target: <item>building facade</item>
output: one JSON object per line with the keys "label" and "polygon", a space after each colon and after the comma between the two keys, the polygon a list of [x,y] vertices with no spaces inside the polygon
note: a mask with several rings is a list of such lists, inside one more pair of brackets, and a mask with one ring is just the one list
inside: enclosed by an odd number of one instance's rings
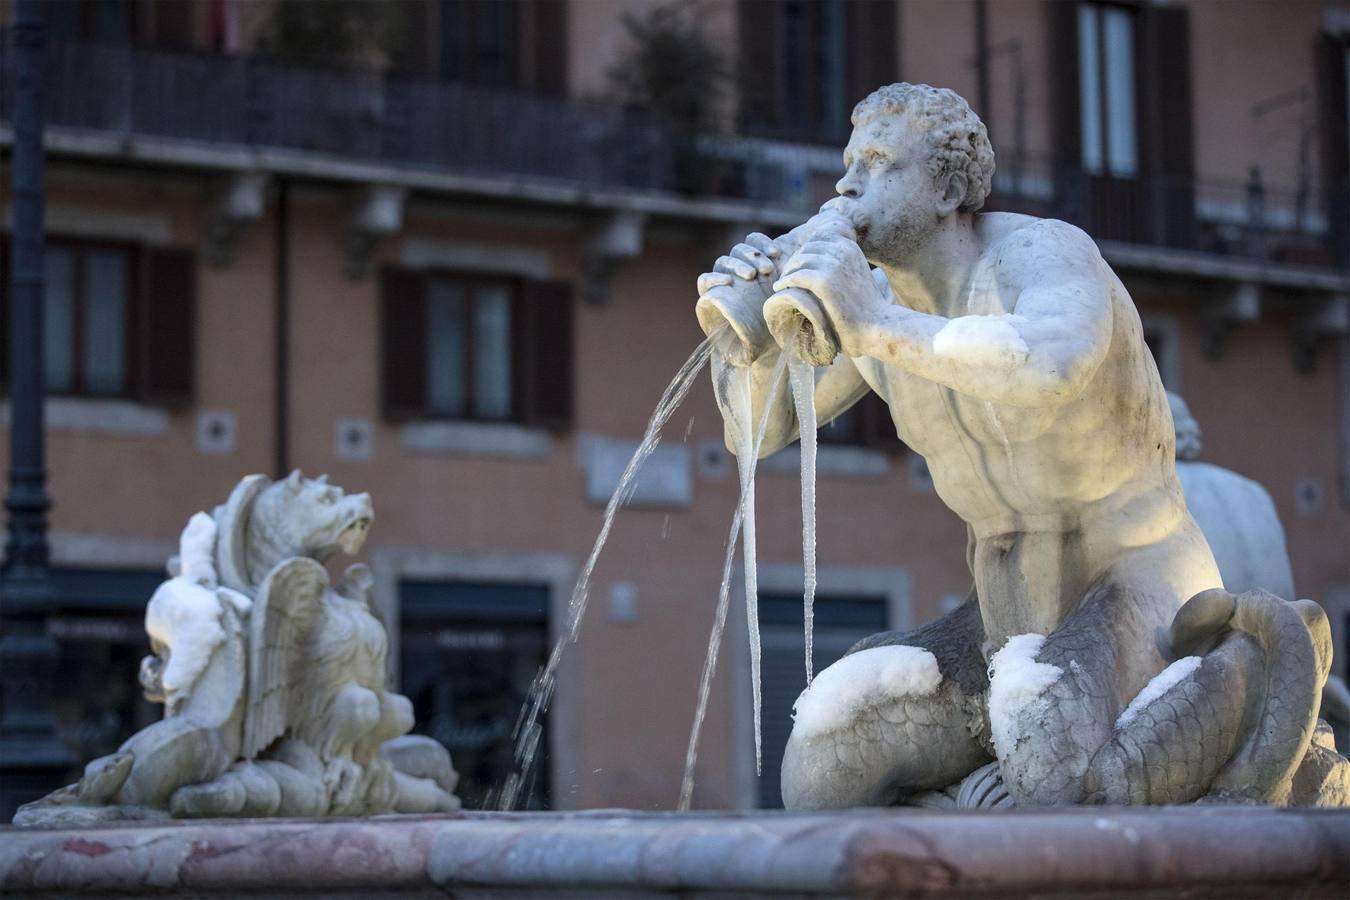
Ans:
{"label": "building facade", "polygon": [[[300,469],[374,496],[377,519],[365,551],[391,641],[391,677],[416,703],[420,726],[452,748],[468,806],[485,805],[511,765],[510,732],[531,678],[567,624],[569,598],[616,483],[662,391],[702,338],[692,314],[696,276],[748,230],[787,231],[832,194],[851,105],[877,84],[903,79],[955,88],[988,123],[999,163],[990,208],[1067,218],[1089,230],[1133,294],[1165,382],[1183,394],[1204,429],[1205,458],[1264,484],[1285,523],[1297,590],[1332,613],[1340,675],[1350,675],[1350,299],[1347,108],[1350,2],[1181,2],[692,0],[673,18],[641,0],[335,4],[379,41],[336,36],[284,3],[87,1],[49,4],[47,415],[53,557],[62,606],[51,626],[64,645],[60,715],[66,738],[86,759],[108,751],[157,712],[135,694],[143,607],[190,513],[219,504],[243,474]],[[564,662],[532,805],[674,807],[738,484],[706,375],[674,416],[595,568],[588,611]],[[824,429],[819,463],[817,671],[865,633],[920,624],[958,603],[970,589],[965,534],[873,401]],[[793,448],[762,464],[758,507],[765,692],[763,776],[755,776],[744,612],[733,613],[702,732],[694,804],[708,808],[777,804],[776,764],[802,683],[800,504]],[[662,52],[653,30],[716,74],[697,122],[654,95],[643,109],[612,73]],[[0,145],[11,145],[13,69],[5,54]]]}

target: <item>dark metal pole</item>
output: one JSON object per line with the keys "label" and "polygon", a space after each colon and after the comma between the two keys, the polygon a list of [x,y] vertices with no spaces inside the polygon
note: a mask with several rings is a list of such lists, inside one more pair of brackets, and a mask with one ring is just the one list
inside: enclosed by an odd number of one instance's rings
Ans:
{"label": "dark metal pole", "polygon": [[43,354],[44,235],[44,89],[46,61],[45,32],[41,0],[19,0],[13,29],[16,81],[12,169],[13,225],[10,259],[10,486],[5,505],[10,515],[6,559],[0,574],[0,687],[3,691],[3,713],[0,717],[0,821],[7,822],[18,805],[57,787],[76,759],[58,739],[49,701],[60,649],[45,627],[56,598],[48,570],[46,471],[44,461],[43,418],[44,383]]}

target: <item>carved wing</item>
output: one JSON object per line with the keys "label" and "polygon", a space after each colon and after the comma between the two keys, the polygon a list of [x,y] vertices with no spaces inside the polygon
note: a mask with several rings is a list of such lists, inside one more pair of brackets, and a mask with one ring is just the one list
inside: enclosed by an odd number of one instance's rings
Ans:
{"label": "carved wing", "polygon": [[328,573],[318,562],[307,558],[293,558],[277,565],[265,578],[254,601],[249,623],[248,702],[245,713],[242,754],[247,759],[252,759],[284,733],[289,724],[288,711],[292,706],[292,693],[300,688],[305,676],[309,638],[322,613],[324,597],[329,585]]}

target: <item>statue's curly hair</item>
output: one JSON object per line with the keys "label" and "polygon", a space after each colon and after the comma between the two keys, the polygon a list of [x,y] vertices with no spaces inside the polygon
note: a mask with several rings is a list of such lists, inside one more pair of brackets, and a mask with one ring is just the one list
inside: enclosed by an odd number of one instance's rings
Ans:
{"label": "statue's curly hair", "polygon": [[963,212],[974,212],[981,208],[990,191],[995,166],[993,150],[984,124],[961,96],[950,89],[933,87],[926,84],[896,83],[879,88],[855,105],[850,119],[854,126],[881,114],[908,114],[918,126],[925,130],[930,151],[928,167],[935,180],[955,171],[964,172],[967,180],[967,194],[959,209]]}

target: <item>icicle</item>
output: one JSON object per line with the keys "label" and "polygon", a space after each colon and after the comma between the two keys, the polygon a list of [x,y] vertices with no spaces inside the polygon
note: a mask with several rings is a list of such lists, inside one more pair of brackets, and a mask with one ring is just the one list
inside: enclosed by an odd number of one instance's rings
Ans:
{"label": "icicle", "polygon": [[803,549],[804,587],[803,600],[806,684],[809,688],[813,678],[813,610],[817,581],[816,558],[816,489],[817,423],[814,399],[815,387],[815,370],[810,364],[793,356],[788,363],[790,382],[799,426]]}
{"label": "icicle", "polygon": [[761,644],[758,617],[757,572],[757,551],[754,510],[755,502],[754,482],[759,452],[773,407],[785,379],[787,358],[782,354],[770,378],[770,386],[757,428],[751,428],[752,412],[751,368],[731,366],[720,353],[713,356],[714,392],[724,415],[733,425],[741,487],[742,529],[742,554],[745,582],[747,627],[750,649],[753,712],[756,754],[756,773],[760,773],[762,765],[761,690]]}

